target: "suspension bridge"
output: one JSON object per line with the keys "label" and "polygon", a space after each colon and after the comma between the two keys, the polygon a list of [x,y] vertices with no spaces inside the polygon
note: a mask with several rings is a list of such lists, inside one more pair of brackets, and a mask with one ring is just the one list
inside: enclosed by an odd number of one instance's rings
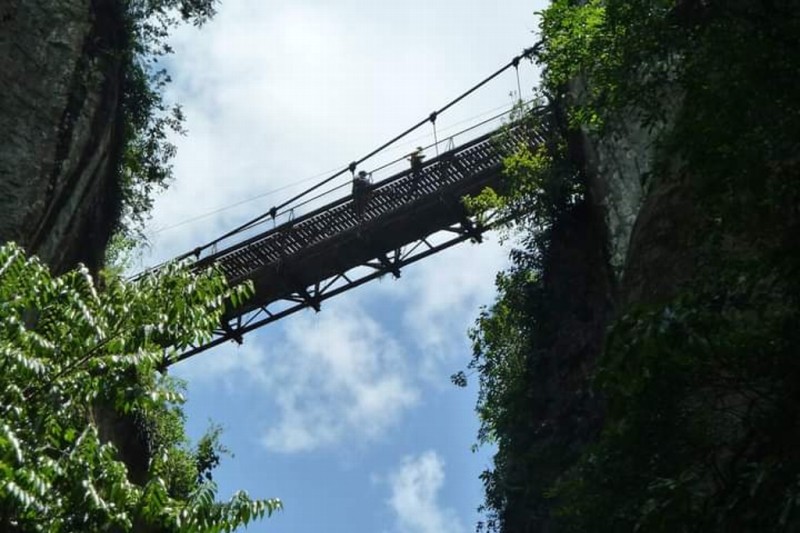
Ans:
{"label": "suspension bridge", "polygon": [[[399,278],[405,266],[466,241],[481,242],[482,234],[503,221],[495,216],[479,218],[465,209],[462,198],[477,194],[487,187],[503,190],[503,159],[524,144],[532,148],[544,142],[544,132],[538,127],[543,121],[512,122],[457,144],[451,139],[440,154],[438,137],[432,146],[437,155],[424,159],[420,152],[409,154],[407,167],[373,184],[370,173],[358,170],[364,162],[424,125],[433,124],[436,137],[436,120],[439,115],[510,68],[518,68],[521,59],[531,57],[536,48],[531,48],[439,110],[365,156],[299,194],[218,238],[175,259],[191,261],[190,270],[200,271],[212,266],[219,268],[231,286],[250,281],[254,289],[253,295],[236,306],[229,305],[222,322],[207,342],[191,347],[169,363],[173,364],[228,341],[242,342],[245,334],[303,309],[320,310],[323,301],[386,275]],[[349,172],[351,192],[297,217],[293,216],[299,200]],[[310,199],[319,200],[340,189],[341,185]],[[529,109],[528,113],[543,115],[544,109]],[[274,227],[256,231],[271,220]]]}

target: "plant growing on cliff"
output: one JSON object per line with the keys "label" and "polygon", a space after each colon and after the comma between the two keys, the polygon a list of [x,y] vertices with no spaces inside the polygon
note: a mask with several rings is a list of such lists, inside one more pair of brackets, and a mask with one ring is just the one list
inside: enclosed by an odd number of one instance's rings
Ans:
{"label": "plant growing on cliff", "polygon": [[[476,197],[464,200],[466,207],[477,212],[490,210],[511,221],[502,229],[517,242],[511,253],[511,267],[496,276],[497,298],[491,306],[483,309],[470,334],[474,355],[468,367],[478,374],[479,394],[476,410],[480,420],[478,445],[495,445],[494,466],[481,475],[487,497],[482,509],[486,520],[478,529],[500,530],[511,522],[504,515],[513,500],[523,498],[530,506],[526,511],[533,515],[542,512],[528,495],[550,488],[538,478],[544,469],[552,470],[560,465],[560,456],[547,449],[533,449],[526,444],[544,429],[536,426],[530,410],[543,407],[543,396],[532,386],[540,377],[536,369],[536,355],[541,348],[538,344],[554,329],[543,318],[547,307],[558,307],[555,303],[547,301],[543,273],[546,253],[550,245],[554,223],[581,203],[584,197],[581,176],[576,166],[568,157],[563,124],[556,106],[551,103],[546,109],[515,117],[546,139],[536,147],[521,146],[504,160],[507,189],[500,195],[489,189]],[[453,376],[454,383],[464,385],[467,378],[463,372]]]}
{"label": "plant growing on cliff", "polygon": [[691,288],[663,305],[636,306],[614,324],[596,378],[596,386],[608,399],[608,419],[601,436],[572,468],[565,471],[551,494],[559,498],[558,514],[567,531],[637,531],[660,532],[685,531],[796,531],[800,520],[800,457],[796,450],[800,432],[796,423],[800,408],[800,367],[795,350],[800,339],[796,325],[800,318],[799,283],[796,275],[772,264],[756,261],[731,265],[715,262],[715,281],[706,275],[697,277]]}
{"label": "plant growing on cliff", "polygon": [[[800,372],[796,360],[800,255],[796,236],[800,230],[799,97],[795,77],[800,67],[800,6],[791,0],[710,2],[667,0],[556,0],[542,14],[544,90],[565,106],[574,133],[603,141],[613,140],[620,117],[650,129],[657,141],[652,172],[641,177],[646,187],[661,187],[662,199],[675,198],[692,213],[676,227],[691,228],[690,235],[671,244],[675,257],[691,255],[691,272],[683,272],[688,281],[663,280],[672,292],[646,304],[620,307],[591,387],[607,398],[608,414],[596,443],[580,453],[547,442],[553,428],[532,426],[533,409],[550,409],[556,396],[536,374],[540,350],[561,324],[548,322],[548,310],[560,302],[543,299],[540,258],[552,253],[552,241],[530,239],[512,253],[513,268],[498,279],[499,299],[478,321],[475,337],[476,362],[482,381],[480,410],[498,446],[494,469],[486,474],[487,506],[498,529],[526,531],[542,523],[568,531],[796,531],[800,522],[798,483],[800,476],[796,421],[800,415]],[[551,222],[570,214],[562,210]]]}
{"label": "plant growing on cliff", "polygon": [[183,116],[180,105],[166,103],[164,96],[165,86],[171,81],[167,71],[159,65],[160,60],[172,52],[167,40],[172,30],[182,23],[191,23],[200,27],[215,14],[216,0],[125,0],[123,4],[123,21],[127,43],[124,50],[122,110],[124,127],[122,158],[119,170],[120,189],[123,210],[118,229],[130,247],[143,238],[142,229],[152,207],[154,195],[167,187],[172,177],[171,161],[175,154],[175,147],[170,140],[170,134],[183,134]]}
{"label": "plant growing on cliff", "polygon": [[[0,501],[0,528],[4,531],[127,531],[156,526],[164,531],[229,531],[281,508],[278,500],[252,500],[242,491],[223,504],[215,501],[216,487],[207,474],[218,460],[217,430],[212,430],[194,450],[188,446],[179,407],[183,400],[173,382],[157,374],[165,359],[187,345],[208,337],[221,318],[224,300],[242,298],[247,288],[228,289],[222,277],[210,271],[193,276],[173,265],[132,283],[109,277],[98,292],[90,275],[82,268],[56,278],[35,258],[28,258],[14,244],[0,247]],[[109,410],[116,416],[131,416],[145,429],[146,471],[137,473],[120,460],[122,442],[106,434]]]}

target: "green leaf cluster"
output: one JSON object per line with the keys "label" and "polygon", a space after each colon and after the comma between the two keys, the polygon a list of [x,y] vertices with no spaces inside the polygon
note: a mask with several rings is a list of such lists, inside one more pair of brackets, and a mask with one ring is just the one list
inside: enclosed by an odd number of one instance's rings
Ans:
{"label": "green leaf cluster", "polygon": [[567,144],[564,137],[564,124],[555,109],[554,100],[549,97],[541,100],[547,104],[530,107],[520,107],[512,113],[510,124],[527,131],[529,138],[544,137],[544,141],[535,145],[521,143],[503,158],[503,183],[498,190],[488,187],[476,195],[464,197],[461,202],[482,224],[495,218],[504,221],[499,227],[503,238],[521,237],[538,239],[543,237],[551,223],[559,213],[582,199],[582,186],[577,167],[567,156]]}
{"label": "green leaf cluster", "polygon": [[[537,110],[517,116],[515,122],[544,135],[544,142],[534,147],[521,145],[504,159],[505,185],[500,194],[489,188],[476,197],[464,199],[465,206],[481,216],[488,213],[510,221],[503,228],[505,238],[514,240],[517,246],[511,252],[512,266],[496,278],[497,298],[492,306],[484,308],[470,333],[473,351],[469,369],[478,375],[479,393],[476,409],[480,422],[477,445],[496,445],[493,469],[483,472],[481,478],[485,486],[486,500],[482,507],[486,521],[478,525],[480,529],[499,530],[507,522],[503,511],[511,506],[510,501],[549,488],[547,484],[537,483],[534,470],[543,465],[564,465],[563,458],[553,456],[552,450],[542,446],[531,448],[526,445],[532,436],[542,432],[531,413],[532,406],[543,406],[544,395],[532,385],[537,378],[537,339],[541,339],[549,325],[542,319],[548,302],[542,274],[556,221],[584,202],[584,187],[581,173],[568,156],[564,122],[551,101],[547,114]],[[467,373],[461,372],[451,378],[456,385],[466,386]]]}
{"label": "green leaf cluster", "polygon": [[[253,500],[241,492],[225,503],[215,502],[216,488],[208,472],[219,460],[218,429],[214,429],[192,450],[183,430],[180,385],[159,374],[163,364],[185,346],[207,339],[220,320],[227,298],[245,295],[248,287],[230,289],[222,276],[212,271],[193,276],[175,264],[130,283],[113,276],[104,277],[100,291],[84,267],[54,278],[45,266],[13,244],[0,247],[0,531],[126,531],[157,527],[164,531],[229,531],[281,508],[279,500]],[[145,473],[132,472],[121,459],[119,445],[146,436]],[[139,435],[114,435],[110,417],[129,417],[139,422]]]}
{"label": "green leaf cluster", "polygon": [[175,147],[171,140],[172,136],[185,133],[183,126],[184,118],[180,105],[167,103],[164,94],[165,87],[172,80],[162,65],[163,58],[173,51],[167,42],[171,31],[182,23],[190,23],[200,27],[214,16],[217,0],[126,0],[121,2],[124,45],[119,52],[122,58],[121,122],[124,126],[122,156],[118,176],[122,205],[122,217],[118,224],[117,232],[123,237],[115,242],[123,244],[123,248],[133,248],[145,238],[141,231],[153,205],[153,197],[168,186],[172,178],[171,162],[175,154]]}
{"label": "green leaf cluster", "polygon": [[[672,251],[688,265],[667,292],[636,305],[620,300],[594,376],[585,384],[607,407],[602,432],[588,449],[574,450],[551,438],[555,429],[534,424],[558,396],[542,378],[542,354],[559,334],[550,310],[560,305],[547,290],[543,267],[554,246],[550,228],[573,213],[568,202],[548,203],[545,189],[582,191],[571,167],[554,165],[567,150],[521,154],[523,165],[510,161],[510,172],[527,178],[505,198],[486,196],[484,204],[495,208],[516,203],[533,211],[509,270],[498,277],[499,298],[480,316],[473,334],[475,367],[482,382],[478,408],[483,423],[478,440],[498,443],[493,469],[484,474],[489,529],[526,532],[542,522],[565,531],[798,531],[800,457],[797,452],[800,393],[797,357],[800,280],[800,211],[800,93],[797,89],[800,55],[800,4],[789,0],[706,2],[670,0],[554,0],[539,19],[543,42],[538,59],[544,68],[544,93],[566,112],[569,128],[550,144],[571,146],[575,138],[613,141],[620,119],[636,123],[656,138],[653,169],[641,177],[646,191],[660,190],[692,216],[674,225],[691,225],[692,231]],[[659,223],[666,224],[682,214],[663,212]]]}

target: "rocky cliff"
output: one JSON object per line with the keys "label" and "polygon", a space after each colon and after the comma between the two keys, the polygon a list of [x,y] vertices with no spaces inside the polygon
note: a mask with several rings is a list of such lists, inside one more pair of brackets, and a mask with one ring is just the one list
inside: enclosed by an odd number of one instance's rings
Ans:
{"label": "rocky cliff", "polygon": [[123,124],[120,117],[123,34],[119,2],[104,0],[9,0],[0,5],[0,171],[0,241],[15,241],[39,256],[57,272],[63,272],[81,261],[94,270],[100,265],[106,245],[120,211],[118,172]]}
{"label": "rocky cliff", "polygon": [[[800,17],[796,1],[672,2],[607,0],[594,2],[555,1],[543,15],[545,81],[555,108],[570,116],[555,131],[549,156],[570,165],[547,164],[547,158],[533,157],[526,192],[535,214],[509,271],[499,279],[500,298],[478,321],[473,365],[481,374],[482,437],[498,444],[494,469],[485,474],[489,527],[503,532],[738,531],[800,531],[800,429],[800,364],[796,355],[800,339],[800,162],[800,99],[796,87]],[[581,194],[553,195],[563,185],[577,185]]]}
{"label": "rocky cliff", "polygon": [[[121,3],[113,0],[12,0],[0,7],[0,179],[0,242],[15,241],[40,258],[56,273],[62,273],[82,263],[95,273],[101,265],[110,236],[120,216],[119,170],[125,123],[122,116],[123,60],[126,44]],[[121,417],[105,406],[98,406],[94,414],[104,440],[115,440],[133,482],[142,483],[147,469],[147,448],[143,437],[131,417]]]}

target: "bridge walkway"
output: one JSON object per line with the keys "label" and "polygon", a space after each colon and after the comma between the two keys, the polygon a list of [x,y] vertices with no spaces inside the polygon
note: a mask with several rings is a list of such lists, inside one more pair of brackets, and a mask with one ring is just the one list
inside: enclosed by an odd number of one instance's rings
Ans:
{"label": "bridge walkway", "polygon": [[244,334],[305,308],[319,309],[324,300],[387,274],[399,277],[403,267],[466,240],[478,241],[491,224],[482,224],[462,206],[462,197],[477,194],[487,186],[502,187],[504,157],[523,144],[533,147],[544,141],[543,132],[532,129],[529,125],[516,124],[490,132],[370,186],[364,194],[351,194],[269,230],[199,259],[191,267],[196,271],[217,264],[231,285],[251,281],[255,290],[253,296],[236,308],[229,309],[221,326],[210,341],[185,351],[178,361],[230,340],[241,342]]}

